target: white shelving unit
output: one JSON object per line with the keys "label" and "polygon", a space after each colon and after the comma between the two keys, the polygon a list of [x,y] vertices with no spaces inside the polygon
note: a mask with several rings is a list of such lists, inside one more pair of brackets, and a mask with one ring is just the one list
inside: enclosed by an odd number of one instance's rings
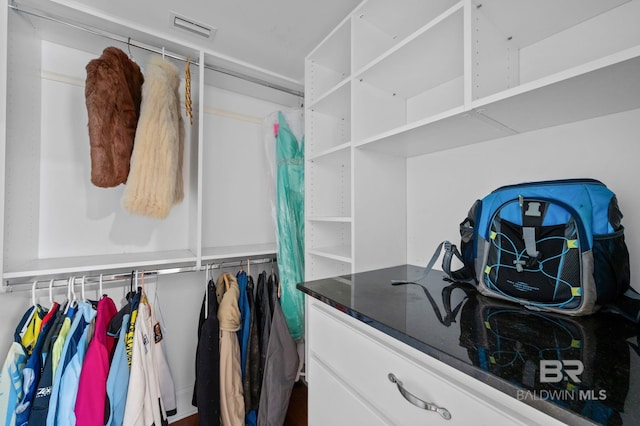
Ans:
{"label": "white shelving unit", "polygon": [[[17,10],[0,1],[7,14],[7,27],[1,30],[7,62],[0,75],[7,80],[6,96],[1,98],[7,130],[0,138],[3,154],[2,169],[4,210],[1,242],[3,255],[0,267],[3,281],[24,282],[29,279],[82,274],[191,266],[196,270],[209,261],[274,255],[277,251],[270,199],[272,180],[264,154],[262,119],[275,110],[297,106],[300,99],[261,87],[245,89],[247,97],[234,90],[230,77],[213,72],[206,64],[216,64],[216,56],[179,40],[170,39],[106,16],[52,2],[34,1],[15,2]],[[184,58],[191,58],[191,95],[193,103],[193,125],[183,113],[186,132],[183,170],[185,197],[179,205],[174,206],[168,218],[161,221],[130,215],[120,206],[123,186],[105,189],[90,184],[90,158],[84,90],[85,66],[108,46],[115,46],[128,53],[143,69],[151,53],[139,46],[166,50],[166,60],[173,62],[181,73],[180,97],[184,99]],[[84,30],[69,24],[80,24]]]}
{"label": "white shelving unit", "polygon": [[[640,108],[640,27],[635,22],[640,13],[639,0],[540,2],[475,0],[425,2],[408,0],[401,5],[380,0],[365,0],[306,58],[307,162],[307,260],[313,263],[328,253],[314,242],[316,233],[331,236],[321,241],[328,247],[351,247],[351,256],[343,258],[330,251],[330,259],[342,259],[354,272],[408,262],[410,241],[428,232],[425,224],[416,229],[408,206],[427,206],[428,193],[416,193],[419,164],[430,164],[430,156],[451,150]],[[310,279],[333,275],[334,264],[318,265],[306,277]],[[345,217],[339,230],[325,230],[324,216]],[[333,78],[319,78],[319,64],[332,71]],[[341,243],[348,227],[351,232],[348,246]],[[447,175],[430,185],[446,185]],[[447,201],[434,199],[438,209]],[[349,123],[350,129],[340,126],[341,122]],[[351,62],[344,58],[348,49]]]}
{"label": "white shelving unit", "polygon": [[[404,264],[426,264],[440,241],[457,239],[458,226],[473,201],[501,185],[525,181],[575,177],[596,177],[608,183],[619,195],[626,218],[640,214],[634,183],[640,178],[637,163],[640,110],[640,0],[580,0],[527,2],[523,0],[400,1],[364,0],[307,58],[307,148],[308,152],[306,190],[307,205],[306,240],[307,280]],[[370,392],[380,361],[357,377],[349,376],[374,354],[360,337],[371,334],[370,328],[344,314],[337,325],[334,310],[307,298],[308,379],[310,386],[310,422],[368,418],[369,422],[418,424],[424,420],[406,418],[419,412],[406,407],[378,403],[380,392]],[[537,410],[492,389],[501,402],[499,408],[475,417],[515,423],[554,422]],[[330,82],[320,81],[312,71],[320,51],[322,58],[341,56],[340,74]],[[482,383],[457,371],[461,386],[451,393],[451,401],[460,401]],[[313,109],[344,88],[351,89],[326,111],[343,111],[329,120]],[[638,231],[626,226],[632,262],[639,254]],[[338,119],[349,110],[350,137],[340,138]],[[403,354],[403,345],[391,337],[382,335],[389,343],[384,354]],[[344,52],[350,40],[351,72],[344,75]],[[355,328],[357,332],[336,346],[334,337]],[[351,400],[326,411],[335,395]],[[343,372],[346,358],[361,350],[361,356]],[[412,362],[406,377],[415,377],[419,368]],[[456,421],[467,424],[463,410]],[[418,354],[427,363],[434,359]],[[345,36],[350,25],[351,37]]]}

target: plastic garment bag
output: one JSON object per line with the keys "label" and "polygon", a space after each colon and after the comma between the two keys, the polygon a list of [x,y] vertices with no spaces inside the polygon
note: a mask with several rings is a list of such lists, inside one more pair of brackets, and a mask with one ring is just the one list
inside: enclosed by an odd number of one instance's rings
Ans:
{"label": "plastic garment bag", "polygon": [[302,293],[296,289],[296,284],[304,280],[304,137],[299,142],[289,126],[282,112],[278,112],[278,120],[274,130],[276,137],[276,217],[278,239],[278,264],[281,287],[281,307],[290,332],[293,338],[297,340],[303,337],[304,329],[304,302]]}

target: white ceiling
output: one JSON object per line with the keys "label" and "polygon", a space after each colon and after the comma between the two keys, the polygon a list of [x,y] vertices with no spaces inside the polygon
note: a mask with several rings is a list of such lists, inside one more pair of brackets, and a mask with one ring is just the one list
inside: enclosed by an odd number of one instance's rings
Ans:
{"label": "white ceiling", "polygon": [[[185,39],[218,54],[249,64],[301,84],[304,77],[304,57],[362,0],[181,0],[82,0],[82,5],[127,21],[133,21],[156,31]],[[217,32],[212,40],[204,39],[187,31],[174,28],[170,17],[172,12],[216,28]],[[66,1],[56,0],[62,4]]]}

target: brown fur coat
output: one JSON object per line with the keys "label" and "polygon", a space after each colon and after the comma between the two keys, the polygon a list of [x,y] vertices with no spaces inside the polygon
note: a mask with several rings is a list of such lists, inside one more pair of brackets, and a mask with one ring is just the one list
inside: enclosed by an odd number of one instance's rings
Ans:
{"label": "brown fur coat", "polygon": [[126,182],[128,177],[136,129],[139,116],[143,81],[143,76],[138,65],[129,59],[123,51],[114,47],[107,47],[100,57],[89,62],[86,67],[87,76],[85,90],[91,153],[91,180],[94,185],[101,187],[113,187]]}

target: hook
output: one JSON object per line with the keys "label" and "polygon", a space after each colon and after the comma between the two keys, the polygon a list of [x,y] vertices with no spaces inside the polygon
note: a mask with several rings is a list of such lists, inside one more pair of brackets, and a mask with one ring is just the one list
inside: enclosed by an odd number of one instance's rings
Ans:
{"label": "hook", "polygon": [[209,291],[208,286],[210,274],[210,264],[206,264],[205,285],[205,290],[204,311],[204,318],[207,319],[208,317],[208,301]]}
{"label": "hook", "polygon": [[71,278],[71,286],[72,302],[77,302],[77,296],[75,292],[75,283],[76,277],[74,276],[72,277]]}
{"label": "hook", "polygon": [[37,307],[36,298],[35,292],[36,293],[37,280],[33,282],[32,287],[32,303],[33,307]]}
{"label": "hook", "polygon": [[127,44],[127,45],[129,56],[130,59],[133,60],[133,57],[131,51],[131,37],[128,37]]}
{"label": "hook", "polygon": [[53,306],[54,301],[53,300],[53,289],[54,279],[51,279],[49,285],[49,298],[50,306]]}

